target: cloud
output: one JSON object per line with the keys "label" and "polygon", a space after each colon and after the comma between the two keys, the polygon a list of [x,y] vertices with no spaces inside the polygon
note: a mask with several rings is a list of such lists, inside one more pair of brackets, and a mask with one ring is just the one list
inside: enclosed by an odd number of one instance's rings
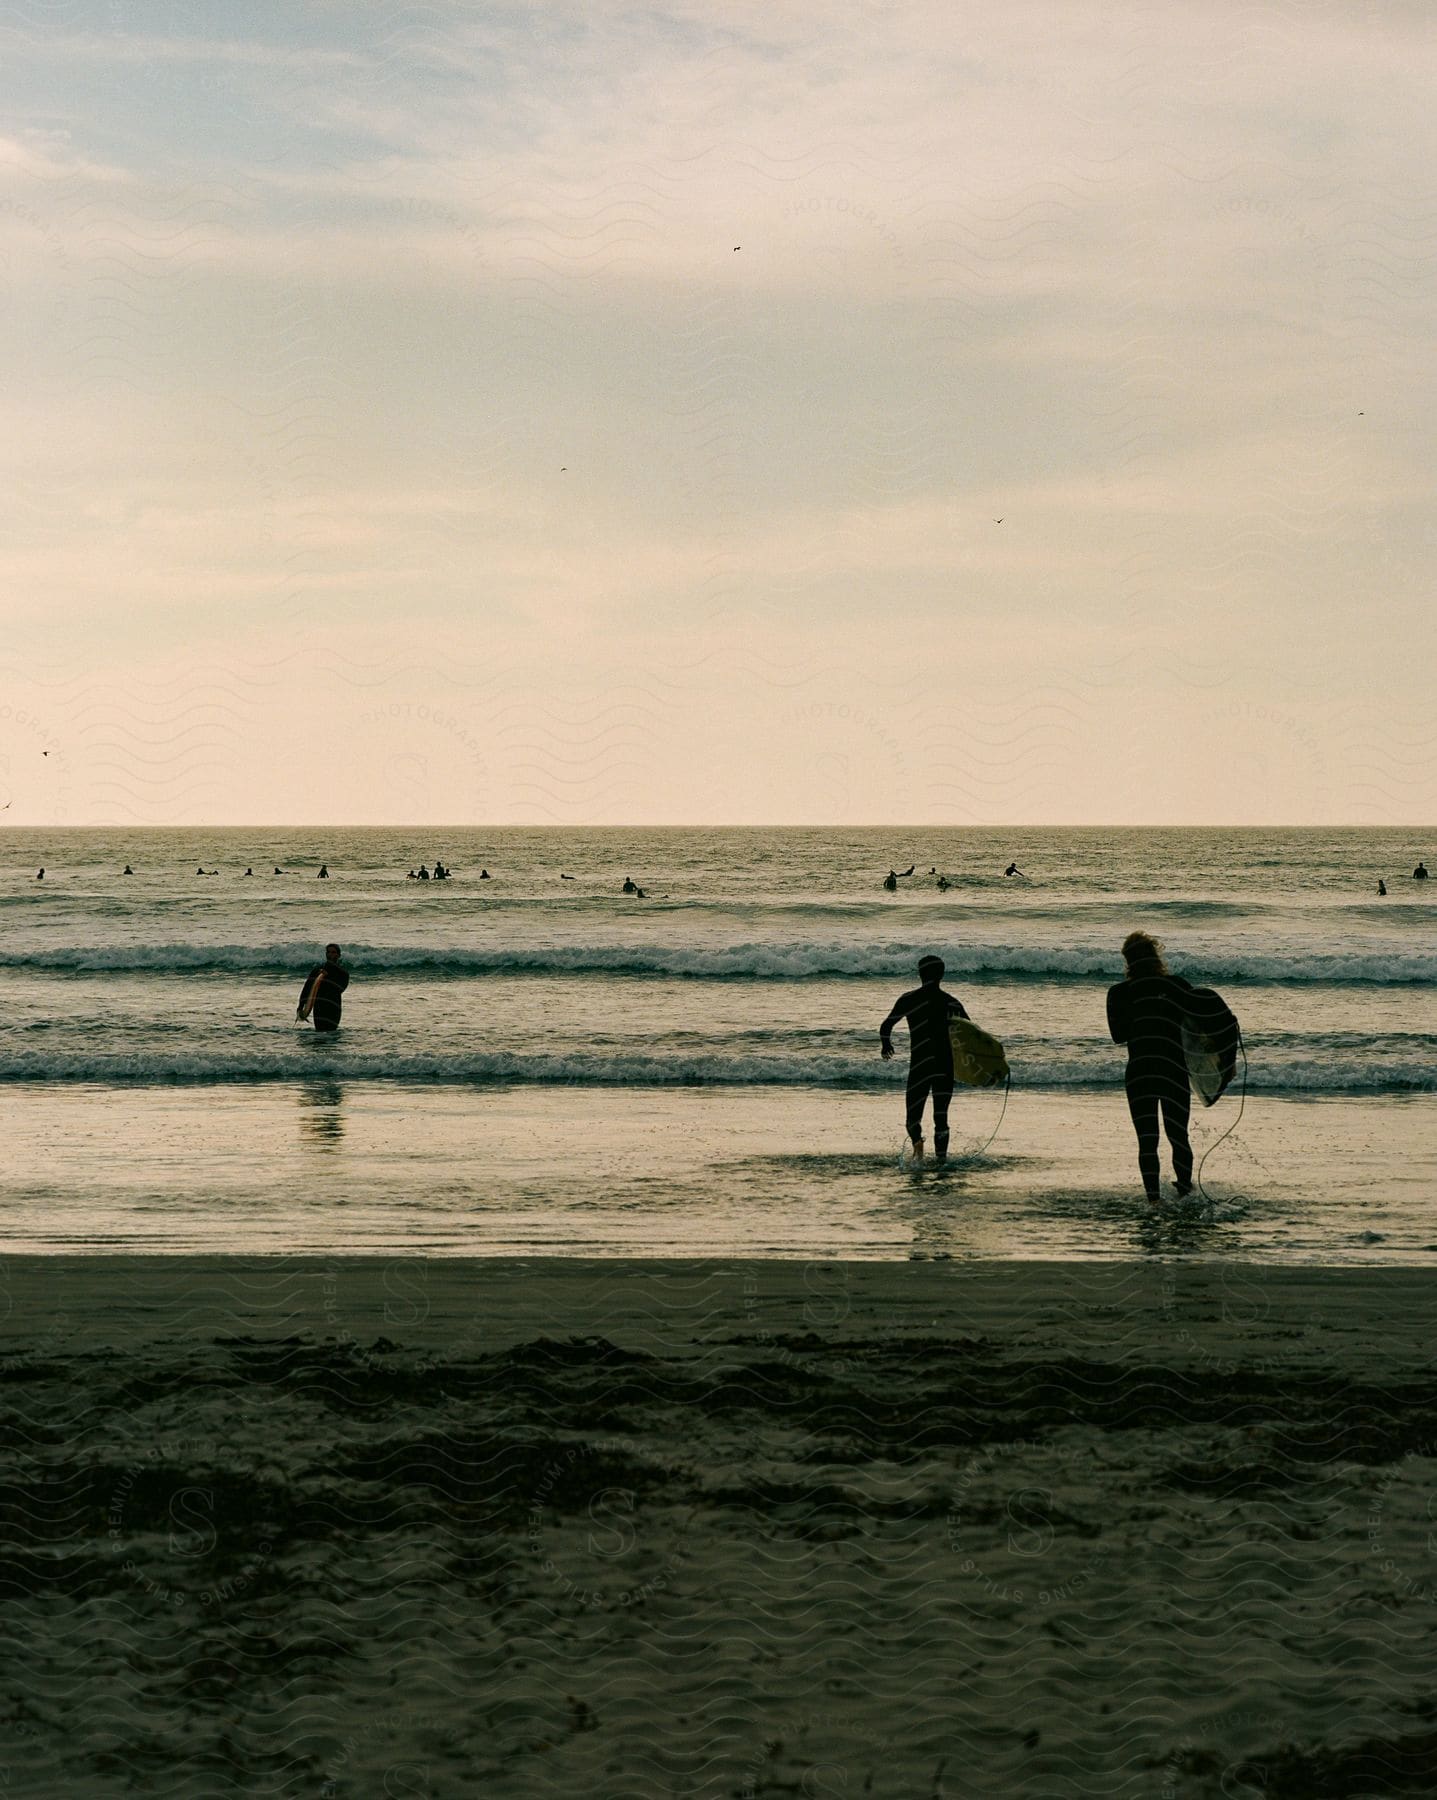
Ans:
{"label": "cloud", "polygon": [[[561,645],[578,707],[605,691],[616,658],[659,678],[702,667],[706,707],[763,732],[765,695],[824,676],[862,710],[899,704],[914,644],[938,645],[957,679],[1039,687],[1059,674],[1087,722],[1062,754],[1109,780],[1126,744],[1109,704],[1135,670],[1186,719],[1202,686],[1258,684],[1368,709],[1375,650],[1353,619],[1357,593],[1405,647],[1383,704],[1417,703],[1432,630],[1420,608],[1431,544],[1432,126],[1418,11],[1302,16],[1207,1],[1138,16],[1062,0],[986,10],[674,0],[658,9],[548,1],[480,9],[311,9],[215,36],[77,28],[24,38],[16,82],[22,124],[0,142],[0,304],[12,349],[6,470],[18,525],[0,555],[0,577],[39,648],[70,656],[74,628],[142,666],[186,646],[267,667],[296,630],[422,651],[441,680],[451,631],[529,679]],[[684,720],[655,713],[669,793],[682,788]]]}

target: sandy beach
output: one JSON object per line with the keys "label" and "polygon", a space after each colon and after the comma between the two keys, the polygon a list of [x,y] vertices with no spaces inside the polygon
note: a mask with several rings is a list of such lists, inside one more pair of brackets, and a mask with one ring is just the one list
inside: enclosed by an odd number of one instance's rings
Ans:
{"label": "sandy beach", "polygon": [[6,1454],[4,1580],[10,1643],[0,1767],[6,1794],[776,1796],[780,1794],[1290,1796],[1425,1793],[1437,1786],[1428,1647],[1437,1607],[1430,1534],[1437,1385],[1429,1367],[1437,1294],[1421,1272],[1187,1265],[74,1257],[11,1257],[0,1265]]}

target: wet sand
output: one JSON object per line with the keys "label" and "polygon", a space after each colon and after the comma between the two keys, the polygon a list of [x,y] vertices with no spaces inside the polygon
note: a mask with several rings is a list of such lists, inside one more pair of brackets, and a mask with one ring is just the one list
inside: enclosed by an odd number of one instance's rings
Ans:
{"label": "wet sand", "polygon": [[477,1088],[319,1082],[302,1086],[90,1088],[34,1085],[11,1089],[9,1172],[0,1176],[0,1252],[520,1256],[906,1258],[913,1254],[1032,1260],[1139,1259],[1151,1253],[1322,1265],[1427,1264],[1437,1256],[1430,1196],[1437,1187],[1437,1108],[1430,1095],[1251,1100],[1241,1118],[1232,1100],[1193,1119],[1193,1140],[1209,1204],[1169,1205],[1157,1232],[1143,1200],[1131,1124],[1121,1091],[1011,1094],[966,1090],[954,1107],[953,1160],[946,1170],[903,1171],[902,1095],[802,1088]]}
{"label": "wet sand", "polygon": [[0,1261],[6,1459],[3,1576],[10,1639],[0,1760],[7,1794],[645,1795],[1280,1795],[1416,1793],[1437,1789],[1437,1727],[1428,1679],[1437,1590],[1429,1539],[1437,1426],[1437,1288],[1423,1272],[1152,1263],[1024,1264],[98,1257]]}

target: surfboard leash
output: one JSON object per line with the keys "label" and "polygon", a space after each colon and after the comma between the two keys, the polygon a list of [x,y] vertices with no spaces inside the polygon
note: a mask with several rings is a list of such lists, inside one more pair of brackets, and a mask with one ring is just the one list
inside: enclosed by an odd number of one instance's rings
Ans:
{"label": "surfboard leash", "polygon": [[[1238,1113],[1229,1127],[1207,1148],[1199,1162],[1195,1178],[1195,1184],[1204,1201],[1212,1207],[1216,1203],[1203,1184],[1202,1172],[1209,1157],[1236,1129],[1241,1120],[1245,1107],[1248,1078],[1248,1062],[1240,1022],[1237,1026],[1238,1038],[1238,1048],[1242,1056],[1243,1070]],[[1246,1197],[1238,1194],[1235,1198],[1241,1199]]]}
{"label": "surfboard leash", "polygon": [[961,1160],[975,1159],[984,1155],[1000,1131],[1006,1112],[1011,1086],[1011,1070],[1004,1076],[1004,1097],[997,1122],[988,1138],[974,1150],[964,1152]]}

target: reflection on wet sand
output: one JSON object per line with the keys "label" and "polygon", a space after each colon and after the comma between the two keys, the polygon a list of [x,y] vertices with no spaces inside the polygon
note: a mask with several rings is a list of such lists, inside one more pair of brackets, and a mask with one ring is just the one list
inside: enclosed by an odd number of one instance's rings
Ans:
{"label": "reflection on wet sand", "polygon": [[344,1091],[341,1083],[333,1078],[304,1082],[297,1088],[301,1140],[312,1148],[332,1152],[342,1144],[345,1132]]}

